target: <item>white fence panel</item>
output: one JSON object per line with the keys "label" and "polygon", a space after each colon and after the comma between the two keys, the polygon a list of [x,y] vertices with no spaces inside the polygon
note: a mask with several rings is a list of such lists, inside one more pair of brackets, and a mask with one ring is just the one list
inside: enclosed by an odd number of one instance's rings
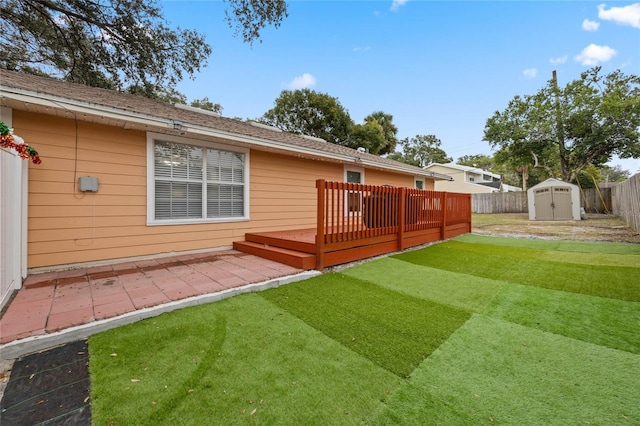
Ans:
{"label": "white fence panel", "polygon": [[7,303],[13,291],[22,287],[22,257],[23,250],[22,237],[23,181],[23,168],[26,168],[25,161],[12,151],[0,148],[0,309]]}

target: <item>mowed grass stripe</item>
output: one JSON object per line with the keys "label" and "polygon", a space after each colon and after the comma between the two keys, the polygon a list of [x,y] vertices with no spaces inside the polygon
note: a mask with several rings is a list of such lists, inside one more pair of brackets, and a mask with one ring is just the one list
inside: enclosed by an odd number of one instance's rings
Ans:
{"label": "mowed grass stripe", "polygon": [[565,252],[534,248],[524,247],[515,247],[496,245],[490,245],[482,243],[471,243],[458,240],[450,242],[460,250],[504,256],[509,256],[518,259],[535,259],[552,261],[564,263],[569,263],[589,265],[610,266],[618,266],[623,267],[640,268],[640,255],[622,254],[598,253]]}
{"label": "mowed grass stripe", "polygon": [[367,281],[385,288],[409,295],[462,309],[471,312],[482,312],[500,290],[507,282],[481,278],[470,279],[468,275],[443,270],[411,263],[396,258],[388,257],[351,267],[341,272],[346,275]]}
{"label": "mowed grass stripe", "polygon": [[475,315],[457,331],[414,372],[407,385],[401,388],[371,423],[378,425],[407,425],[430,424],[455,425],[486,424],[538,425],[599,424],[639,424],[640,364],[638,355],[599,346],[480,315]]}
{"label": "mowed grass stripe", "polygon": [[392,257],[411,263],[491,279],[558,290],[631,301],[640,301],[640,268],[607,266],[568,264],[516,256],[517,248],[510,249],[513,253],[492,254],[492,246],[488,246],[486,251],[469,250],[469,244],[453,241],[449,241],[417,250],[399,254]]}
{"label": "mowed grass stripe", "polygon": [[502,237],[484,236],[473,234],[465,234],[455,239],[456,241],[501,246],[523,248],[529,248],[562,252],[595,253],[629,255],[640,255],[640,244],[607,242],[585,242],[522,238],[508,238]]}
{"label": "mowed grass stripe", "polygon": [[255,294],[248,294],[210,304],[174,312],[95,335],[89,340],[93,425],[217,424],[226,425],[267,424],[327,424],[346,425],[361,424],[402,382],[400,378],[350,350]]}
{"label": "mowed grass stripe", "polygon": [[399,293],[340,273],[330,273],[301,282],[261,292],[261,296],[354,351],[400,377],[406,377],[430,354],[469,318],[470,314],[459,309]]}
{"label": "mowed grass stripe", "polygon": [[507,321],[596,344],[630,352],[640,354],[640,303],[592,296],[513,284],[506,284],[498,293],[484,312],[487,315]]}

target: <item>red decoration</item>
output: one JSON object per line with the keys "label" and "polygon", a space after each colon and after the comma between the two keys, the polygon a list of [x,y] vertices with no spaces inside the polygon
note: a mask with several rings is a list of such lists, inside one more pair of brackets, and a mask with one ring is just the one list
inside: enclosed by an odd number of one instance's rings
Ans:
{"label": "red decoration", "polygon": [[21,158],[26,159],[30,159],[35,164],[40,164],[41,160],[36,150],[27,144],[23,143],[16,143],[14,138],[9,128],[0,121],[0,147],[12,149],[16,151]]}

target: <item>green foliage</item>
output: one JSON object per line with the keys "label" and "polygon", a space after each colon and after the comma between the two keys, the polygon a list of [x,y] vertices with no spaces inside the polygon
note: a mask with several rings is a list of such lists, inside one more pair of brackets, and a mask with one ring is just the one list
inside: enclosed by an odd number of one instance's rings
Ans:
{"label": "green foliage", "polygon": [[204,36],[192,30],[172,29],[168,27],[157,2],[138,0],[60,0],[55,2],[32,0],[5,0],[3,4],[3,30],[0,35],[1,67],[14,70],[51,74],[66,80],[93,86],[122,90],[130,85],[138,88],[133,90],[140,93],[160,90],[165,86],[174,87],[182,78],[184,73],[191,76],[206,65],[206,60],[212,49],[205,43]]}
{"label": "green foliage", "polygon": [[284,18],[288,17],[287,5],[285,0],[223,0],[229,4],[229,9],[225,11],[227,21],[230,27],[235,27],[234,34],[242,36],[244,42],[251,44],[258,39],[261,43],[260,31],[270,25],[278,28]]}
{"label": "green foliage", "polygon": [[264,114],[258,121],[281,129],[289,132],[317,137],[329,142],[340,145],[349,146],[349,136],[353,126],[353,122],[346,109],[339,103],[338,99],[325,94],[316,92],[310,89],[293,90],[284,90],[275,101],[275,106]]}
{"label": "green foliage", "polygon": [[398,128],[392,123],[393,116],[382,111],[377,111],[368,115],[364,120],[366,125],[370,123],[375,123],[380,126],[383,136],[384,141],[381,147],[376,150],[376,154],[381,155],[388,154],[394,152],[397,144],[397,136]]}
{"label": "green foliage", "polygon": [[377,155],[381,153],[385,146],[387,141],[385,139],[382,126],[377,121],[369,121],[362,124],[356,124],[352,126],[348,142],[345,145],[354,149],[365,148],[369,153]]}
{"label": "green foliage", "polygon": [[412,138],[405,138],[399,142],[403,150],[403,154],[395,153],[388,158],[420,167],[424,167],[434,163],[448,163],[454,160],[447,156],[445,151],[441,149],[441,141],[434,135],[417,135]]}
{"label": "green foliage", "polygon": [[456,164],[479,168],[485,170],[489,171],[493,171],[495,165],[495,161],[493,156],[489,156],[484,154],[476,154],[474,155],[465,155],[458,158]]}
{"label": "green foliage", "polygon": [[614,154],[624,158],[640,158],[640,76],[626,75],[618,70],[604,76],[600,76],[600,66],[582,73],[580,78],[569,83],[561,89],[554,78],[535,95],[515,96],[503,112],[497,112],[487,120],[483,139],[489,142],[493,148],[507,149],[514,165],[544,167],[552,177],[558,169],[562,179],[569,182],[574,180],[581,170],[591,164],[598,167],[610,160]]}
{"label": "green foliage", "polygon": [[218,103],[214,103],[207,98],[209,97],[205,97],[201,99],[196,99],[190,102],[190,106],[214,112],[220,114],[222,113],[223,107]]}
{"label": "green foliage", "polygon": [[[163,16],[159,2],[155,0],[2,0],[2,27],[0,34],[0,67],[32,74],[47,75],[82,84],[116,90],[127,90],[131,93],[162,99],[185,75],[192,76],[206,66],[208,57],[212,51],[203,34],[188,29],[172,28]],[[267,0],[259,2],[248,0],[226,0],[228,4],[227,19],[230,25],[236,23],[236,32],[241,32],[244,40],[250,43],[259,38],[261,29],[268,25],[279,26],[282,19],[287,16],[286,3],[282,0]]]}
{"label": "green foliage", "polygon": [[600,173],[603,179],[601,182],[620,182],[628,179],[631,175],[630,171],[622,169],[621,165],[617,165],[613,167],[607,166],[609,165],[605,165],[600,168]]}

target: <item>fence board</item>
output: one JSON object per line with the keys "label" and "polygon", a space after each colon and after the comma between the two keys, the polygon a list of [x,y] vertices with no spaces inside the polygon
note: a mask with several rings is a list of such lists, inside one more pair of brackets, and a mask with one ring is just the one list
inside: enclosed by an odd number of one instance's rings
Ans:
{"label": "fence board", "polygon": [[640,173],[635,175],[613,187],[611,191],[613,209],[613,213],[620,218],[630,227],[637,232],[640,232]]}
{"label": "fence board", "polygon": [[528,205],[527,194],[524,190],[517,192],[501,192],[477,194],[472,194],[472,213],[484,213],[488,214],[499,213],[524,213],[528,212]]}
{"label": "fence board", "polygon": [[589,188],[581,191],[581,207],[583,207],[587,213],[604,213],[612,211],[612,207],[611,188]]}
{"label": "fence board", "polygon": [[[519,192],[500,192],[476,194],[472,194],[472,213],[492,214],[507,213],[528,213],[528,205],[527,192],[521,191]],[[595,188],[581,190],[581,205],[587,213],[604,213],[612,210],[612,201],[611,188],[604,188],[599,190]]]}

